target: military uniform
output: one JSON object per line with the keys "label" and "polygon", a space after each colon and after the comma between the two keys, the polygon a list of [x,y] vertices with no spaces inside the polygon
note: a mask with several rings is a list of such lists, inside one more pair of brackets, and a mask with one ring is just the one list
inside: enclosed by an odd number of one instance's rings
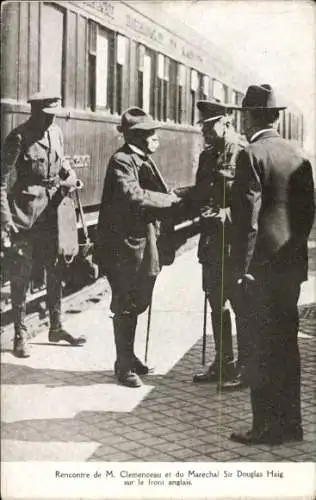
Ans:
{"label": "military uniform", "polygon": [[[230,194],[236,158],[238,154],[245,145],[236,133],[233,139],[225,142],[225,151],[220,151],[214,146],[209,146],[201,153],[196,178],[196,185],[207,185],[211,187],[210,197],[201,212],[201,235],[198,250],[198,258],[202,266],[202,285],[212,310],[211,315],[216,354],[212,367],[214,379],[218,380],[227,381],[234,378],[236,373],[233,350],[231,313],[226,301],[231,299],[230,288],[230,270],[229,266],[230,246]],[[220,210],[222,216],[216,216]]]}
{"label": "military uniform", "polygon": [[[114,314],[113,321],[117,357],[115,365],[115,371],[120,382],[131,387],[139,386],[140,382],[133,372],[137,374],[147,374],[148,368],[134,355],[134,341],[138,315],[146,310],[150,302],[155,281],[164,263],[160,245],[160,220],[166,217],[175,202],[175,196],[170,194],[153,160],[141,150],[133,145],[127,143],[114,154],[110,160],[105,179],[98,224],[98,241],[97,248],[98,258],[101,268],[108,278],[112,291],[111,310]],[[135,113],[135,123],[140,127],[156,127],[140,108],[132,108],[122,115],[122,123],[127,113],[130,122],[126,125],[127,130],[133,123]]]}
{"label": "military uniform", "polygon": [[197,105],[202,115],[201,124],[206,146],[200,154],[195,186],[183,189],[183,194],[179,193],[191,215],[201,215],[201,233],[198,250],[198,258],[202,266],[202,287],[205,292],[212,311],[211,315],[216,354],[215,359],[208,369],[194,376],[193,381],[198,383],[217,381],[221,389],[240,388],[240,381],[236,379],[236,369],[233,352],[231,315],[226,300],[231,298],[229,286],[230,276],[229,264],[230,246],[230,193],[234,175],[234,170],[237,156],[245,145],[245,141],[234,131],[229,115],[229,106],[219,103],[207,101],[198,101]]}
{"label": "military uniform", "polygon": [[[46,115],[55,115],[58,98],[44,95],[40,93],[31,98],[32,113],[30,119],[13,130],[5,140],[2,159],[1,194],[1,221],[3,230],[10,234],[11,242],[11,295],[15,330],[14,351],[18,356],[30,355],[27,345],[27,331],[25,322],[26,306],[26,293],[30,282],[33,262],[47,266],[47,300],[50,318],[50,330],[49,339],[53,341],[66,340],[72,342],[76,340],[61,328],[61,293],[62,267],[57,254],[57,223],[56,210],[64,194],[60,188],[63,153],[63,137],[60,128],[50,119],[42,129],[34,112],[38,112],[44,121]],[[12,188],[8,193],[8,184],[12,175],[17,176]]]}

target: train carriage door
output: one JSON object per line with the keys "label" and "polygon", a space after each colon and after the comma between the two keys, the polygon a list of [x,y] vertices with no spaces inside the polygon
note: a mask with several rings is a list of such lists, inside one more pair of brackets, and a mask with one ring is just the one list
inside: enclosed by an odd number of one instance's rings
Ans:
{"label": "train carriage door", "polygon": [[64,12],[55,6],[44,4],[43,3],[41,11],[41,32],[40,55],[40,89],[49,93],[55,93],[63,97],[62,79],[63,63],[63,50],[64,28]]}

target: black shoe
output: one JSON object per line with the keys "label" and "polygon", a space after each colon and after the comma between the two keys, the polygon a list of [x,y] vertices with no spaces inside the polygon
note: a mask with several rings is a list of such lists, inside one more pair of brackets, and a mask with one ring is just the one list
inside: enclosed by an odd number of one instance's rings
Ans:
{"label": "black shoe", "polygon": [[231,433],[230,439],[235,442],[247,445],[265,444],[270,445],[280,445],[283,441],[280,433],[269,431],[262,431],[260,432],[255,430],[251,430],[244,433]]}
{"label": "black shoe", "polygon": [[49,342],[58,343],[56,342],[64,341],[68,342],[70,345],[75,346],[80,346],[85,343],[86,343],[86,339],[87,340],[85,336],[75,337],[74,337],[66,331],[64,329],[60,328],[61,329],[52,330],[52,328],[49,332],[48,337]]}
{"label": "black shoe", "polygon": [[134,364],[134,369],[136,374],[139,375],[146,375],[154,372],[154,368],[153,367],[149,367],[141,362],[139,359],[140,358],[135,357]]}
{"label": "black shoe", "polygon": [[135,388],[140,387],[142,386],[142,382],[138,375],[134,372],[131,370],[125,371],[127,372],[118,371],[117,378],[120,383],[128,387]]}
{"label": "black shoe", "polygon": [[229,380],[225,380],[218,384],[217,390],[220,392],[239,390],[240,390],[246,387],[246,384],[243,383],[239,377],[234,378]]}
{"label": "black shoe", "polygon": [[196,383],[206,383],[217,382],[219,378],[218,368],[213,365],[210,366],[210,367],[202,372],[198,373],[193,376],[193,382]]}
{"label": "black shoe", "polygon": [[287,442],[291,442],[291,441],[295,442],[299,442],[303,441],[303,429],[299,426],[294,426],[292,427],[287,427],[282,430],[282,437],[283,441]]}
{"label": "black shoe", "polygon": [[[135,373],[138,375],[146,375],[154,372],[154,368],[153,367],[149,367],[146,365],[145,365],[136,357],[135,359],[133,368]],[[115,375],[117,375],[119,370],[119,367],[117,359],[114,364],[114,371]]]}
{"label": "black shoe", "polygon": [[31,353],[30,352],[30,347],[26,338],[25,338],[14,339],[13,355],[20,358],[26,358],[30,357]]}

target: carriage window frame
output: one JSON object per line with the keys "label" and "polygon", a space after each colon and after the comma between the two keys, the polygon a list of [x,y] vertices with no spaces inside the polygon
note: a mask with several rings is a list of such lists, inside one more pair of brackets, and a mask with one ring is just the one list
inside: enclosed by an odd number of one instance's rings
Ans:
{"label": "carriage window frame", "polygon": [[[103,111],[113,113],[115,108],[114,97],[114,90],[116,83],[116,69],[115,64],[116,42],[115,33],[102,25],[90,20],[89,25],[88,75],[88,86],[89,90],[88,103],[88,107],[93,111]],[[106,54],[101,53],[101,48],[106,49]],[[106,78],[104,78],[104,68],[106,65]],[[101,41],[103,39],[103,46]],[[103,81],[103,88],[101,85]],[[103,62],[101,58],[103,56]]]}
{"label": "carriage window frame", "polygon": [[[56,94],[61,97],[61,105],[64,106],[65,94],[65,57],[66,51],[65,42],[67,11],[59,6],[48,3],[42,3],[40,11],[40,25],[39,62],[39,88],[46,92]],[[51,29],[47,29],[47,19],[51,20],[52,16],[45,16],[45,12],[49,10],[59,14],[61,22],[60,21],[58,28]],[[52,35],[55,43],[57,36],[59,43],[58,50],[56,50],[56,43],[54,46],[54,50],[52,50],[52,44],[50,40]],[[46,55],[44,54],[45,38],[48,38]],[[56,81],[58,77],[58,85],[53,86],[52,79]],[[53,62],[58,61],[58,71]],[[49,84],[45,84],[48,80]]]}
{"label": "carriage window frame", "polygon": [[223,82],[219,81],[221,80],[213,79],[212,92],[212,96],[215,100],[217,102],[224,102],[225,98],[224,93],[225,93],[224,86]]}
{"label": "carriage window frame", "polygon": [[151,116],[155,117],[155,93],[156,63],[156,53],[144,45],[138,44],[137,84],[138,90],[137,92],[138,106]]}
{"label": "carriage window frame", "polygon": [[116,47],[115,54],[116,65],[115,92],[115,97],[114,110],[117,114],[121,115],[123,110],[124,96],[124,90],[123,86],[124,78],[124,71],[126,67],[127,59],[127,53],[128,41],[127,37],[119,33],[116,34],[115,43]]}

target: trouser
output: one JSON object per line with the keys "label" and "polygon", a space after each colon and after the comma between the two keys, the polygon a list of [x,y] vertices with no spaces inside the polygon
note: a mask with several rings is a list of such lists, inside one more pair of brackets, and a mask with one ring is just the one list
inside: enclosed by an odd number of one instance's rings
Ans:
{"label": "trouser", "polygon": [[61,304],[63,267],[50,250],[53,250],[53,242],[43,239],[26,238],[22,240],[20,236],[14,243],[14,253],[12,257],[10,274],[12,307],[15,333],[15,338],[19,338],[26,335],[27,329],[25,324],[26,310],[26,295],[31,279],[33,262],[44,265],[47,272],[47,304],[49,312],[51,330],[61,328]]}
{"label": "trouser", "polygon": [[300,281],[293,276],[288,276],[289,273],[276,273],[268,270],[264,273],[257,275],[252,292],[248,296],[247,305],[250,328],[248,330],[246,368],[248,372],[247,376],[251,389],[251,398],[254,426],[260,429],[264,427],[281,432],[283,428],[301,427],[300,388],[301,369],[297,335],[299,322],[297,305],[300,289]]}
{"label": "trouser", "polygon": [[128,276],[123,286],[119,286],[124,282],[124,277],[109,273],[108,278],[112,291],[111,311],[114,313],[113,320],[114,335],[116,351],[116,358],[118,365],[120,371],[125,372],[133,368],[135,359],[134,346],[135,337],[138,315],[144,312],[151,302],[156,276],[149,276],[145,274],[140,274],[130,281]]}
{"label": "trouser", "polygon": [[226,287],[222,284],[222,280],[219,272],[212,267],[204,265],[203,268],[203,288],[207,294],[207,298],[211,308],[212,327],[213,331],[216,355],[215,359],[215,363],[226,365],[233,363],[234,357],[233,352],[232,329],[231,311],[227,305],[228,296]]}

